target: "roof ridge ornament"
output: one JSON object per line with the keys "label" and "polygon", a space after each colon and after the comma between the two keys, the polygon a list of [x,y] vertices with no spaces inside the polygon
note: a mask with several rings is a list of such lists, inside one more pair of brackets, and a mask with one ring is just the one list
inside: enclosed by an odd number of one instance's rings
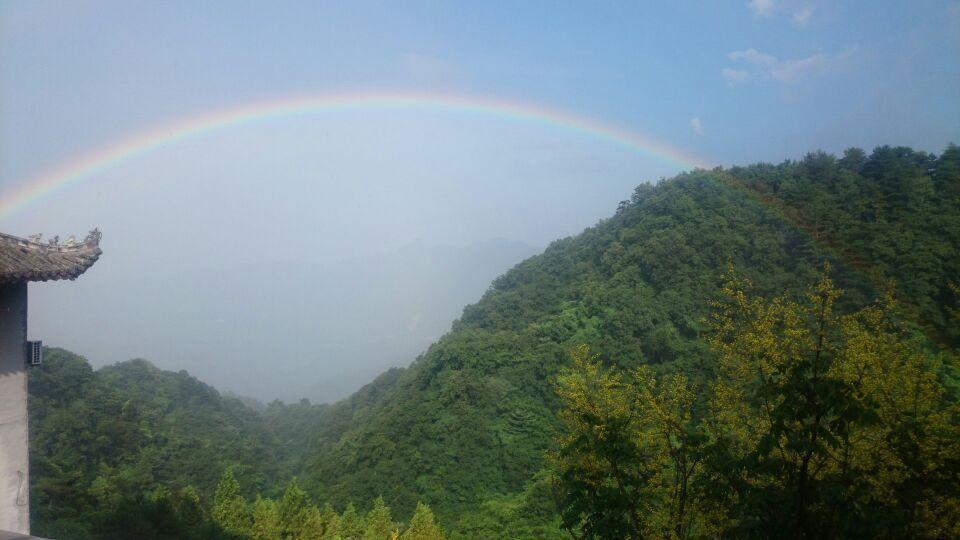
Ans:
{"label": "roof ridge ornament", "polygon": [[58,236],[46,240],[39,235],[33,235],[28,239],[0,232],[0,285],[30,281],[43,281],[67,279],[76,279],[98,260],[102,252],[99,246],[101,235],[99,229],[94,229],[79,243],[76,236],[71,236],[62,244]]}
{"label": "roof ridge ornament", "polygon": [[83,242],[86,245],[98,246],[102,235],[98,228],[94,228],[93,230],[88,233]]}

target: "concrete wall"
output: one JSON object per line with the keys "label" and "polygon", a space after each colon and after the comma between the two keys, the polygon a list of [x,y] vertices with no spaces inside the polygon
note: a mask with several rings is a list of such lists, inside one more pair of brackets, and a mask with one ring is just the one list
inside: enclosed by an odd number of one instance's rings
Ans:
{"label": "concrete wall", "polygon": [[0,531],[15,532],[29,534],[29,487],[27,405],[27,384],[25,343],[27,336],[27,282],[10,285],[0,285]]}

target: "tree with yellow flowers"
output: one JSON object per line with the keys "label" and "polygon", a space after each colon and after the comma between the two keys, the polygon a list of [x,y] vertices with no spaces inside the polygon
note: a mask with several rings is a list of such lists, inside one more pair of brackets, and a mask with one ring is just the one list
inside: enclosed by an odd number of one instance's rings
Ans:
{"label": "tree with yellow flowers", "polygon": [[684,537],[717,535],[810,538],[865,536],[960,537],[956,516],[960,514],[960,406],[945,393],[941,378],[943,363],[953,361],[943,353],[933,354],[924,340],[901,329],[892,299],[849,313],[838,313],[836,306],[841,294],[825,273],[801,298],[779,297],[770,300],[750,295],[750,284],[730,274],[711,321],[710,343],[717,359],[715,379],[698,387],[681,375],[656,377],[648,367],[626,373],[606,369],[582,347],[574,352],[575,367],[559,379],[558,391],[565,404],[560,416],[564,429],[553,459],[564,526],[586,537]]}
{"label": "tree with yellow flowers", "polygon": [[960,447],[957,403],[946,400],[938,374],[943,357],[929,353],[920,339],[899,329],[894,302],[890,298],[850,314],[838,314],[835,308],[841,293],[825,273],[799,300],[783,296],[769,300],[749,296],[749,283],[731,276],[723,289],[725,299],[717,304],[710,343],[719,356],[719,373],[713,389],[706,425],[711,437],[710,483],[728,496],[729,526],[739,533],[794,537],[954,535],[960,532],[951,522],[958,500],[956,473]]}
{"label": "tree with yellow flowers", "polygon": [[563,525],[569,529],[578,528],[586,537],[637,538],[652,534],[659,536],[689,536],[697,518],[694,482],[698,474],[704,437],[695,420],[696,389],[681,374],[659,381],[646,366],[626,374],[603,368],[595,356],[590,356],[585,346],[574,350],[575,368],[560,378],[558,391],[566,406],[559,415],[565,429],[560,441],[560,449],[551,457],[561,485],[560,503]]}

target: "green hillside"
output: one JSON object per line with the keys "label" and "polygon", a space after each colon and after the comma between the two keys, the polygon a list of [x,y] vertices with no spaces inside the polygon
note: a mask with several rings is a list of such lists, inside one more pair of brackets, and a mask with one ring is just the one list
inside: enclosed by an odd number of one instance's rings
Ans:
{"label": "green hillside", "polygon": [[[150,504],[150,497],[160,490],[188,500],[192,493],[212,494],[222,471],[228,466],[236,466],[237,473],[250,492],[274,490],[280,476],[280,467],[273,455],[273,443],[261,428],[261,416],[235,399],[222,398],[217,391],[185,373],[164,372],[139,359],[95,370],[84,359],[62,349],[49,349],[43,365],[30,371],[30,395],[31,507],[34,532],[57,538],[86,538],[95,531],[101,537],[108,537],[122,529],[132,534],[157,527],[168,518]],[[128,528],[130,523],[142,522],[142,530]]]}
{"label": "green hillside", "polygon": [[643,184],[610,217],[574,237],[559,240],[497,279],[479,302],[466,308],[451,330],[407,368],[391,370],[348,399],[333,405],[274,403],[257,412],[186,375],[159,371],[141,360],[93,371],[84,361],[60,350],[52,353],[46,365],[31,373],[32,506],[36,530],[66,538],[92,516],[109,525],[118,500],[143,510],[146,495],[164,487],[176,495],[188,485],[196,489],[199,507],[209,507],[218,476],[231,465],[245,496],[279,497],[292,477],[319,503],[330,503],[340,513],[350,501],[364,510],[380,495],[401,520],[410,518],[419,500],[430,506],[449,533],[470,537],[564,537],[546,473],[546,453],[556,448],[559,374],[571,365],[571,350],[585,344],[604,364],[631,367],[649,363],[657,374],[682,373],[699,382],[716,376],[716,356],[706,341],[707,320],[730,265],[765,297],[802,291],[815,282],[827,261],[834,281],[845,292],[840,311],[855,311],[890,290],[899,301],[908,326],[930,347],[954,352],[960,344],[960,294],[960,148],[951,145],[940,157],[906,148],[880,147],[868,156],[852,148],[841,158],[815,152],[798,161],[691,172],[653,185]]}
{"label": "green hillside", "polygon": [[426,500],[446,523],[479,535],[484,523],[504,522],[504,514],[536,515],[523,505],[544,506],[535,478],[554,439],[558,401],[554,388],[557,373],[570,362],[570,351],[577,343],[626,366],[650,363],[660,372],[682,371],[698,378],[710,377],[713,359],[701,337],[710,300],[717,297],[728,262],[767,295],[800,290],[814,282],[824,261],[831,261],[835,280],[846,292],[847,310],[866,304],[891,285],[917,325],[935,344],[955,348],[960,337],[954,313],[958,303],[950,284],[960,279],[960,149],[952,146],[940,157],[904,148],[878,148],[869,156],[851,149],[841,159],[815,152],[796,162],[691,172],[653,186],[644,184],[612,216],[575,237],[560,240],[496,280],[480,302],[466,308],[461,319],[370,406],[354,417],[352,426],[338,440],[311,451],[300,472],[311,490],[328,498],[366,500],[381,493],[391,505],[406,512],[416,500]]}

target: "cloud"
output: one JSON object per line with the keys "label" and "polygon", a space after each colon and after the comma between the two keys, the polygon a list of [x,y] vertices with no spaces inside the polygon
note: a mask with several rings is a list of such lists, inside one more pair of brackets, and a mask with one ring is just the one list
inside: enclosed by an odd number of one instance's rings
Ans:
{"label": "cloud", "polygon": [[762,66],[771,66],[777,63],[776,57],[761,52],[753,48],[741,51],[735,51],[728,54],[728,58],[735,61],[741,60],[753,65]]}
{"label": "cloud", "polygon": [[835,55],[817,54],[803,58],[790,60],[780,60],[773,56],[752,48],[747,50],[730,52],[727,56],[733,61],[747,64],[747,69],[724,68],[720,71],[731,87],[752,78],[761,79],[768,79],[785,84],[794,83],[834,69],[843,61],[852,55],[855,50],[851,49]]}
{"label": "cloud", "polygon": [[826,71],[831,65],[833,61],[830,57],[822,54],[817,54],[802,59],[780,62],[772,66],[769,73],[772,78],[778,81],[787,83],[795,81],[808,76]]}
{"label": "cloud", "polygon": [[774,0],[748,0],[747,5],[753,13],[755,17],[770,17],[773,15],[774,7]]}
{"label": "cloud", "polygon": [[694,117],[690,119],[690,124],[691,128],[695,134],[699,136],[703,134],[703,130],[701,121],[699,117]]}
{"label": "cloud", "polygon": [[728,68],[723,68],[721,72],[723,76],[727,81],[730,86],[733,86],[743,82],[750,77],[750,73],[745,70]]}
{"label": "cloud", "polygon": [[798,26],[802,27],[806,26],[813,12],[813,8],[809,6],[804,6],[793,14],[792,21]]}

